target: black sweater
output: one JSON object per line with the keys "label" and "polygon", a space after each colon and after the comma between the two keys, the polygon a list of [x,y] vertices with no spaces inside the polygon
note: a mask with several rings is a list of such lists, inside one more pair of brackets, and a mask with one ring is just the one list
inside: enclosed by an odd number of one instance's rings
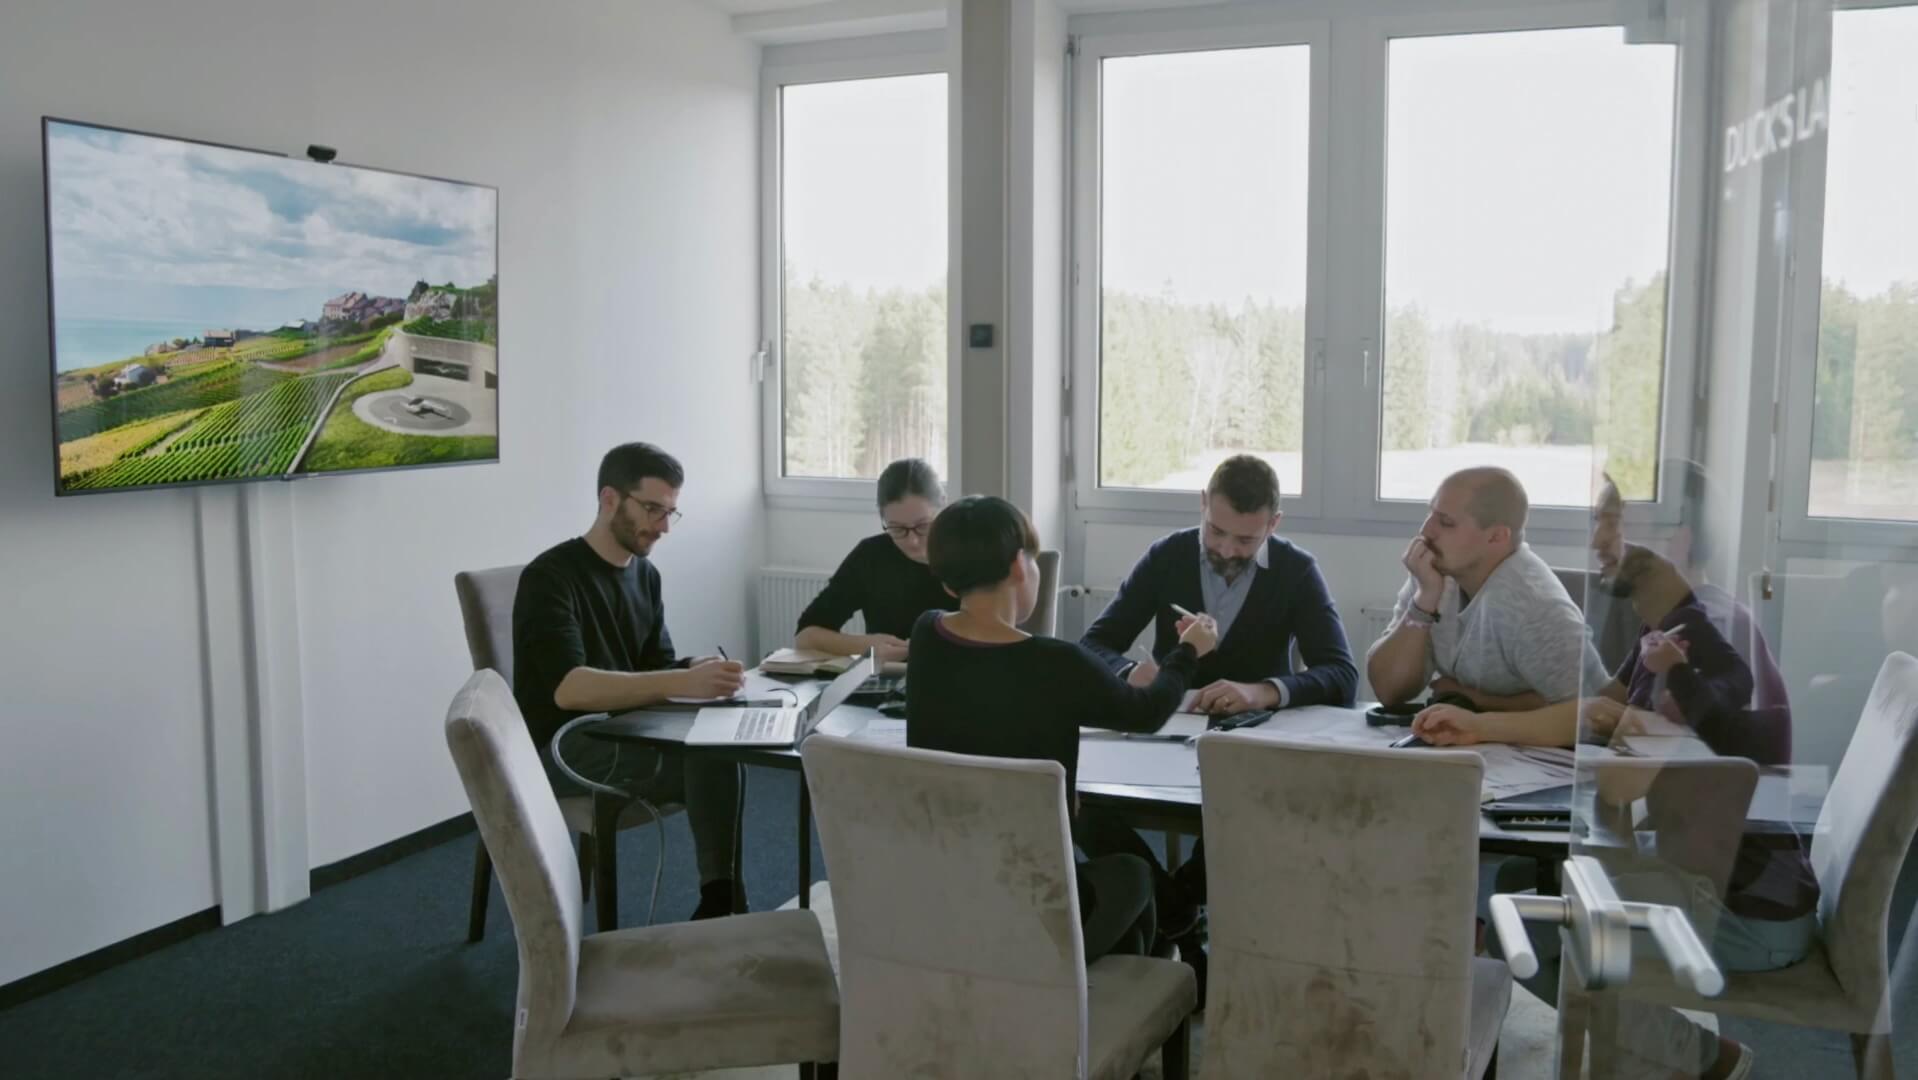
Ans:
{"label": "black sweater", "polygon": [[579,667],[618,672],[656,671],[677,666],[674,647],[665,625],[659,572],[646,557],[634,557],[624,568],[610,565],[583,539],[574,537],[540,554],[522,571],[513,608],[513,676],[515,696],[537,746],[543,748],[565,721],[582,714],[559,708],[552,695],[569,672]]}
{"label": "black sweater", "polygon": [[838,632],[856,612],[863,612],[867,632],[907,639],[920,615],[929,610],[956,610],[959,602],[944,590],[927,565],[915,562],[906,556],[888,536],[882,533],[859,542],[843,561],[825,588],[807,607],[798,620],[798,631],[815,626]]}
{"label": "black sweater", "polygon": [[908,746],[974,755],[1058,761],[1066,768],[1068,795],[1076,809],[1076,773],[1081,725],[1125,732],[1150,732],[1159,729],[1177,708],[1198,660],[1191,646],[1179,644],[1164,656],[1158,678],[1147,688],[1134,688],[1112,673],[1098,657],[1075,643],[1041,636],[1003,645],[958,639],[940,625],[942,613],[927,612],[912,630],[907,683],[907,738]]}

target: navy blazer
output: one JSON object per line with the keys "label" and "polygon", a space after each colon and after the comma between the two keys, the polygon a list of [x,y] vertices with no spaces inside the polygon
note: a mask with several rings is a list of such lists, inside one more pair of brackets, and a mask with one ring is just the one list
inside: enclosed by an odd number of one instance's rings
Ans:
{"label": "navy blazer", "polygon": [[[1256,682],[1276,678],[1286,686],[1289,707],[1320,704],[1351,705],[1356,693],[1358,675],[1338,613],[1314,558],[1298,546],[1275,536],[1266,541],[1267,566],[1258,570],[1245,603],[1218,648],[1201,659],[1191,686],[1200,688],[1214,681]],[[1123,582],[1116,597],[1088,630],[1080,642],[1118,671],[1131,662],[1123,655],[1149,623],[1157,624],[1152,650],[1154,658],[1166,656],[1177,643],[1175,603],[1196,614],[1204,609],[1199,567],[1203,552],[1197,527],[1170,534],[1152,545]],[[1296,674],[1291,671],[1290,646],[1295,639],[1307,670]]]}

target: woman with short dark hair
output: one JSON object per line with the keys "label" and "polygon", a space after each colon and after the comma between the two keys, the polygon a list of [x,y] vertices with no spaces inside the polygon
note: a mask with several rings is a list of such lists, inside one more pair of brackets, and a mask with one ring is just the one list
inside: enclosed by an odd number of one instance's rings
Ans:
{"label": "woman with short dark hair", "polygon": [[[1080,726],[1143,733],[1159,729],[1178,707],[1199,657],[1217,647],[1217,626],[1209,615],[1192,616],[1181,623],[1178,644],[1168,652],[1149,686],[1131,687],[1090,651],[1073,642],[1029,635],[1018,628],[1037,604],[1039,539],[1029,519],[1017,506],[996,497],[972,495],[944,509],[933,523],[927,542],[931,569],[958,601],[958,611],[927,611],[913,628],[907,683],[907,741],[910,746],[967,754],[1057,761],[1065,768],[1070,812],[1077,823],[1076,776]],[[1086,960],[1113,952],[1146,953],[1157,935],[1150,867],[1135,855],[1118,853],[1079,863],[1078,874]]]}
{"label": "woman with short dark hair", "polygon": [[[927,537],[935,515],[945,503],[944,489],[934,468],[922,459],[902,459],[887,466],[877,479],[878,506],[883,532],[860,542],[836,570],[828,584],[799,617],[795,647],[838,655],[855,655],[874,650],[881,662],[905,660],[912,625],[923,612],[932,609],[953,610],[957,602],[944,590],[927,565]],[[864,614],[865,634],[844,634],[841,629],[855,613]]]}

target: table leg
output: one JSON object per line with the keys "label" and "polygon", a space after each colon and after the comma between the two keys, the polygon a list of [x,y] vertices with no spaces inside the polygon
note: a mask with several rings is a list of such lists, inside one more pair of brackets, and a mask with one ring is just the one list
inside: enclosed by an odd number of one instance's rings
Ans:
{"label": "table leg", "polygon": [[812,882],[811,859],[811,847],[810,796],[804,770],[799,771],[798,795],[798,888],[797,901],[799,909],[810,909],[810,886]]}
{"label": "table leg", "polygon": [[616,847],[619,818],[623,803],[597,791],[593,797],[594,884],[596,911],[596,928],[602,933],[618,926],[618,898],[616,864]]}

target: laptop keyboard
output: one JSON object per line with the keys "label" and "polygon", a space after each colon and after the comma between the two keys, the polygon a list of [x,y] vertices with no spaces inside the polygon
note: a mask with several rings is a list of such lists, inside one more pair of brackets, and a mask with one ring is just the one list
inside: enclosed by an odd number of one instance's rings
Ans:
{"label": "laptop keyboard", "polygon": [[779,710],[769,709],[749,709],[744,711],[734,737],[734,741],[756,741],[763,740],[773,735],[777,726],[780,714]]}

